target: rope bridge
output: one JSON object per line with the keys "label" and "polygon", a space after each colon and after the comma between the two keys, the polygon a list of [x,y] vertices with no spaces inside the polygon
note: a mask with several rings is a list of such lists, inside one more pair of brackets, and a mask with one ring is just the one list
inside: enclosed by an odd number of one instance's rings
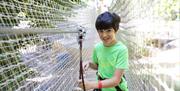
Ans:
{"label": "rope bridge", "polygon": [[[98,13],[104,11],[99,10],[99,6],[93,6],[96,4],[89,6],[85,1],[87,0],[1,0],[0,3],[0,91],[71,91],[77,86],[77,82],[79,75],[79,58],[78,31],[79,27],[83,26],[87,33],[83,45],[82,56],[85,61],[91,59],[91,56],[93,45],[99,41],[94,25],[95,19]],[[107,10],[115,12],[121,16],[122,20],[120,24],[120,30],[117,35],[117,38],[122,41],[128,46],[130,59],[129,62],[130,66],[125,75],[128,82],[129,91],[180,91],[178,73],[174,73],[168,69],[178,72],[179,66],[179,49],[168,44],[169,42],[178,40],[180,35],[179,30],[178,32],[179,21],[168,22],[163,20],[155,11],[163,4],[163,0],[112,0],[111,6]],[[173,51],[172,62],[162,61],[163,59],[157,59],[157,55],[163,51],[169,50],[168,47],[172,47]],[[86,73],[85,78],[93,78],[95,74],[90,71]],[[179,18],[172,15],[172,20]],[[168,3],[176,2],[180,2],[177,0]],[[171,16],[169,14],[166,18]],[[173,5],[177,6],[178,4]]]}
{"label": "rope bridge", "polygon": [[[0,13],[1,11],[0,26],[1,27],[0,36],[0,91],[72,91],[73,87],[77,87],[77,82],[79,75],[79,47],[77,37],[78,39],[78,30],[79,26],[86,26],[88,21],[83,22],[83,16],[87,16],[87,15],[79,13],[79,22],[78,20],[74,22],[73,20],[79,11],[78,11],[81,5],[81,8],[84,4],[78,0],[74,1],[66,0],[30,0],[2,0],[0,3]],[[82,52],[83,56],[83,59],[89,59],[88,56],[90,55],[89,50],[84,48]]]}
{"label": "rope bridge", "polygon": [[[114,0],[109,8],[110,11],[116,12],[120,15],[122,19],[122,23],[120,25],[120,31],[117,37],[122,41],[128,46],[130,58],[129,62],[130,66],[128,71],[126,73],[126,77],[128,81],[128,86],[130,91],[180,91],[179,76],[180,60],[179,56],[180,52],[178,50],[180,49],[179,44],[180,44],[179,39],[179,22],[180,16],[172,12],[178,11],[179,7],[178,3],[180,3],[179,1],[159,0]],[[164,6],[168,6],[168,10],[166,10]],[[171,9],[171,13],[167,12]],[[172,48],[173,45],[177,47]],[[173,40],[173,43],[177,43],[178,45],[172,43]]]}

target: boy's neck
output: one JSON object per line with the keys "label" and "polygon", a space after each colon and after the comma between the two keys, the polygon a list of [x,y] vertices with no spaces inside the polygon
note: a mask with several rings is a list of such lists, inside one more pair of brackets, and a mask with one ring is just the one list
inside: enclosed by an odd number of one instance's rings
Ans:
{"label": "boy's neck", "polygon": [[106,47],[108,47],[112,46],[117,43],[117,40],[115,40],[110,44],[108,45],[102,44]]}

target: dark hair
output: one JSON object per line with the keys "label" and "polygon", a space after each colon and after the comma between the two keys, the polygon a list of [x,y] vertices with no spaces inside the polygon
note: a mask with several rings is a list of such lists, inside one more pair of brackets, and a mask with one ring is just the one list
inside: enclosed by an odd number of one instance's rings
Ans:
{"label": "dark hair", "polygon": [[97,17],[95,24],[95,28],[96,26],[97,32],[99,30],[112,28],[117,32],[119,28],[119,24],[121,19],[120,20],[120,16],[119,16],[115,13],[105,12],[101,14]]}

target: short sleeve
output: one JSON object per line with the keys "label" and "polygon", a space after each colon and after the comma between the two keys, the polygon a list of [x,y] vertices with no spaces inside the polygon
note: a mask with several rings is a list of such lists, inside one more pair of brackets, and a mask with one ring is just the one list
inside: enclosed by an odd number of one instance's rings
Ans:
{"label": "short sleeve", "polygon": [[98,64],[97,53],[96,54],[96,49],[94,48],[92,57],[93,63]]}
{"label": "short sleeve", "polygon": [[121,69],[128,69],[128,64],[129,66],[128,61],[128,50],[126,46],[125,48],[121,49],[117,58],[116,64],[115,67]]}

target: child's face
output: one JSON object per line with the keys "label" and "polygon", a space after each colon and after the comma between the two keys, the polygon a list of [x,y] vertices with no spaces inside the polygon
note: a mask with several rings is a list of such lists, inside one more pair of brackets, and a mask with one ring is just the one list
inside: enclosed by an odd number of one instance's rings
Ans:
{"label": "child's face", "polygon": [[110,46],[116,42],[116,36],[115,38],[116,33],[114,29],[113,28],[109,28],[109,29],[98,30],[98,33],[100,38],[105,46]]}

